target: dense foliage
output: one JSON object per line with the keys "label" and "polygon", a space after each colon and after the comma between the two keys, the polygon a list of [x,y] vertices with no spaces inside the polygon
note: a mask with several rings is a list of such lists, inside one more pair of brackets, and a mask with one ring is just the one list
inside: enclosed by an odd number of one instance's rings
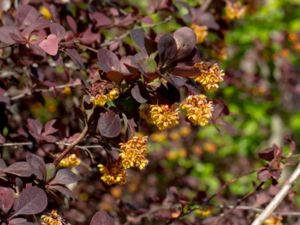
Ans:
{"label": "dense foliage", "polygon": [[[108,225],[123,224],[250,224],[276,194],[299,160],[297,148],[300,136],[300,84],[298,59],[300,51],[300,3],[296,0],[246,0],[242,1],[224,0],[194,0],[106,1],[56,0],[51,1],[29,0],[14,1],[2,0],[0,7],[0,224],[17,225],[41,224],[45,225],[76,224]],[[299,185],[295,184],[278,208],[264,223],[268,225],[296,224],[300,215],[296,208],[300,205]]]}

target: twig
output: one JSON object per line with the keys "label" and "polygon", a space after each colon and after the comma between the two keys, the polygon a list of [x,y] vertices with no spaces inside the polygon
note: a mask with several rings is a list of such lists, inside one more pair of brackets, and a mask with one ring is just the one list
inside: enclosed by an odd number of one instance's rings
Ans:
{"label": "twig", "polygon": [[273,212],[279,205],[281,203],[288,193],[288,192],[293,184],[297,179],[300,175],[300,162],[292,174],[287,181],[282,187],[281,189],[276,195],[273,199],[268,205],[262,212],[253,222],[251,225],[261,225]]}
{"label": "twig", "polygon": [[6,143],[0,144],[0,147],[11,147],[26,146],[33,145],[33,143],[31,142],[19,142],[15,143],[17,142],[14,142],[10,143]]}
{"label": "twig", "polygon": [[54,161],[55,162],[53,162],[56,167],[62,159],[69,153],[70,153],[75,146],[85,137],[88,131],[88,127],[86,124],[84,128],[77,139],[75,140],[64,150],[63,151]]}
{"label": "twig", "polygon": [[203,12],[206,11],[212,2],[212,0],[207,0],[201,5],[201,9]]}

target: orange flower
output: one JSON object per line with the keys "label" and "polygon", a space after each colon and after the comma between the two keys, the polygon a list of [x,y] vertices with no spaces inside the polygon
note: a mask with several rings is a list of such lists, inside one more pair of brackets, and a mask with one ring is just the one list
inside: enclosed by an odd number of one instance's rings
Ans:
{"label": "orange flower", "polygon": [[226,2],[225,13],[225,17],[230,21],[237,19],[239,19],[244,16],[246,9],[247,8],[240,3],[241,2],[236,2],[232,3],[231,1],[227,0]]}
{"label": "orange flower", "polygon": [[100,173],[101,171],[102,177],[101,175],[101,180],[108,185],[119,184],[124,184],[126,181],[126,172],[123,166],[121,159],[119,159],[105,166],[103,164],[99,164],[98,166]]}
{"label": "orange flower", "polygon": [[191,27],[191,29],[195,32],[197,39],[197,43],[199,43],[199,44],[203,42],[204,42],[204,41],[208,34],[207,29],[207,27],[205,26],[200,26],[196,24],[192,24]]}
{"label": "orange flower", "polygon": [[178,109],[174,108],[176,107],[171,107],[168,105],[151,105],[150,108],[149,115],[150,113],[151,122],[157,126],[159,130],[162,130],[176,126],[179,122],[179,116]]}

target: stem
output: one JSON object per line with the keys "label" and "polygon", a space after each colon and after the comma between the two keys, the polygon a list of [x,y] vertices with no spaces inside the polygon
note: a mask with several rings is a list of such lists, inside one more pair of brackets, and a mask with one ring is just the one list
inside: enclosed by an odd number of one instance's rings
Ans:
{"label": "stem", "polygon": [[72,150],[86,135],[88,130],[88,126],[86,124],[84,128],[77,139],[75,140],[64,150],[63,151],[54,161],[55,162],[53,162],[56,167],[62,159],[68,154],[72,151]]}
{"label": "stem", "polygon": [[284,199],[288,193],[290,189],[293,184],[297,179],[300,175],[300,162],[292,174],[287,181],[282,187],[281,189],[276,195],[273,199],[263,211],[253,222],[251,225],[261,225],[274,211]]}

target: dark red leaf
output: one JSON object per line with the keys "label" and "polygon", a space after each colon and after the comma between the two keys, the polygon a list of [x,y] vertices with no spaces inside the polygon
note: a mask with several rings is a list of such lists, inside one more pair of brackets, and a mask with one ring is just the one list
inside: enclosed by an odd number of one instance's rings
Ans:
{"label": "dark red leaf", "polygon": [[46,206],[47,208],[48,201],[46,193],[41,189],[37,187],[31,187],[24,189],[21,193],[19,197],[15,202],[14,208],[15,212],[13,216],[22,215],[31,215],[40,213],[45,210]]}
{"label": "dark red leaf", "polygon": [[87,28],[84,32],[80,34],[80,42],[82,42],[84,44],[91,44],[97,41],[100,41],[100,37],[101,37],[99,33],[94,33],[92,32],[92,28],[90,25],[89,28]]}
{"label": "dark red leaf", "polygon": [[141,95],[140,90],[138,85],[135,85],[131,90],[132,97],[138,102],[141,103],[146,103],[147,101],[147,99],[146,99]]}
{"label": "dark red leaf", "polygon": [[158,42],[158,46],[157,46],[160,59],[160,63],[163,64],[172,62],[175,58],[176,57],[177,49],[175,40],[172,35],[168,34],[165,34],[160,38]]}
{"label": "dark red leaf", "polygon": [[34,154],[28,153],[26,157],[26,161],[29,163],[33,170],[32,171],[37,177],[37,178],[42,180],[43,179],[46,177],[46,166],[42,158]]}
{"label": "dark red leaf", "polygon": [[177,66],[172,70],[172,74],[177,76],[186,77],[192,77],[197,75],[201,73],[200,72],[199,69],[192,66]]}
{"label": "dark red leaf", "polygon": [[67,169],[61,169],[57,171],[56,175],[52,181],[51,180],[50,185],[58,184],[61,185],[66,185],[74,183],[80,180],[80,178],[69,169],[65,168]]}
{"label": "dark red leaf", "polygon": [[29,163],[25,162],[16,162],[11,165],[3,170],[6,173],[12,174],[23,177],[28,177],[32,175],[32,168]]}
{"label": "dark red leaf", "polygon": [[108,72],[113,70],[117,71],[121,71],[121,65],[119,60],[117,56],[112,52],[106,49],[99,49],[98,54],[97,52],[98,62],[99,64],[101,69],[105,72]]}
{"label": "dark red leaf", "polygon": [[100,134],[104,136],[105,137],[111,138],[116,137],[120,134],[121,130],[121,121],[119,115],[114,112],[110,110],[110,111],[107,112],[102,114],[101,115],[98,122],[98,128],[100,132]]}
{"label": "dark red leaf", "polygon": [[67,18],[67,22],[69,26],[73,32],[74,33],[76,34],[77,32],[77,25],[75,21],[71,16],[67,15],[66,20]]}
{"label": "dark red leaf", "polygon": [[98,211],[93,217],[90,223],[90,225],[114,225],[115,223],[114,219],[110,216],[104,211]]}
{"label": "dark red leaf", "polygon": [[108,26],[112,24],[111,20],[104,14],[100,12],[97,12],[90,14],[90,19],[96,22],[96,27]]}
{"label": "dark red leaf", "polygon": [[196,41],[197,39],[195,34],[193,30],[187,27],[183,27],[174,32],[173,36],[176,42],[177,48],[177,60],[183,59],[184,58],[188,56],[193,50],[196,45]]}
{"label": "dark red leaf", "polygon": [[13,204],[15,199],[14,198],[14,192],[11,188],[1,187],[0,188],[0,209],[5,213],[7,213],[9,211]]}

